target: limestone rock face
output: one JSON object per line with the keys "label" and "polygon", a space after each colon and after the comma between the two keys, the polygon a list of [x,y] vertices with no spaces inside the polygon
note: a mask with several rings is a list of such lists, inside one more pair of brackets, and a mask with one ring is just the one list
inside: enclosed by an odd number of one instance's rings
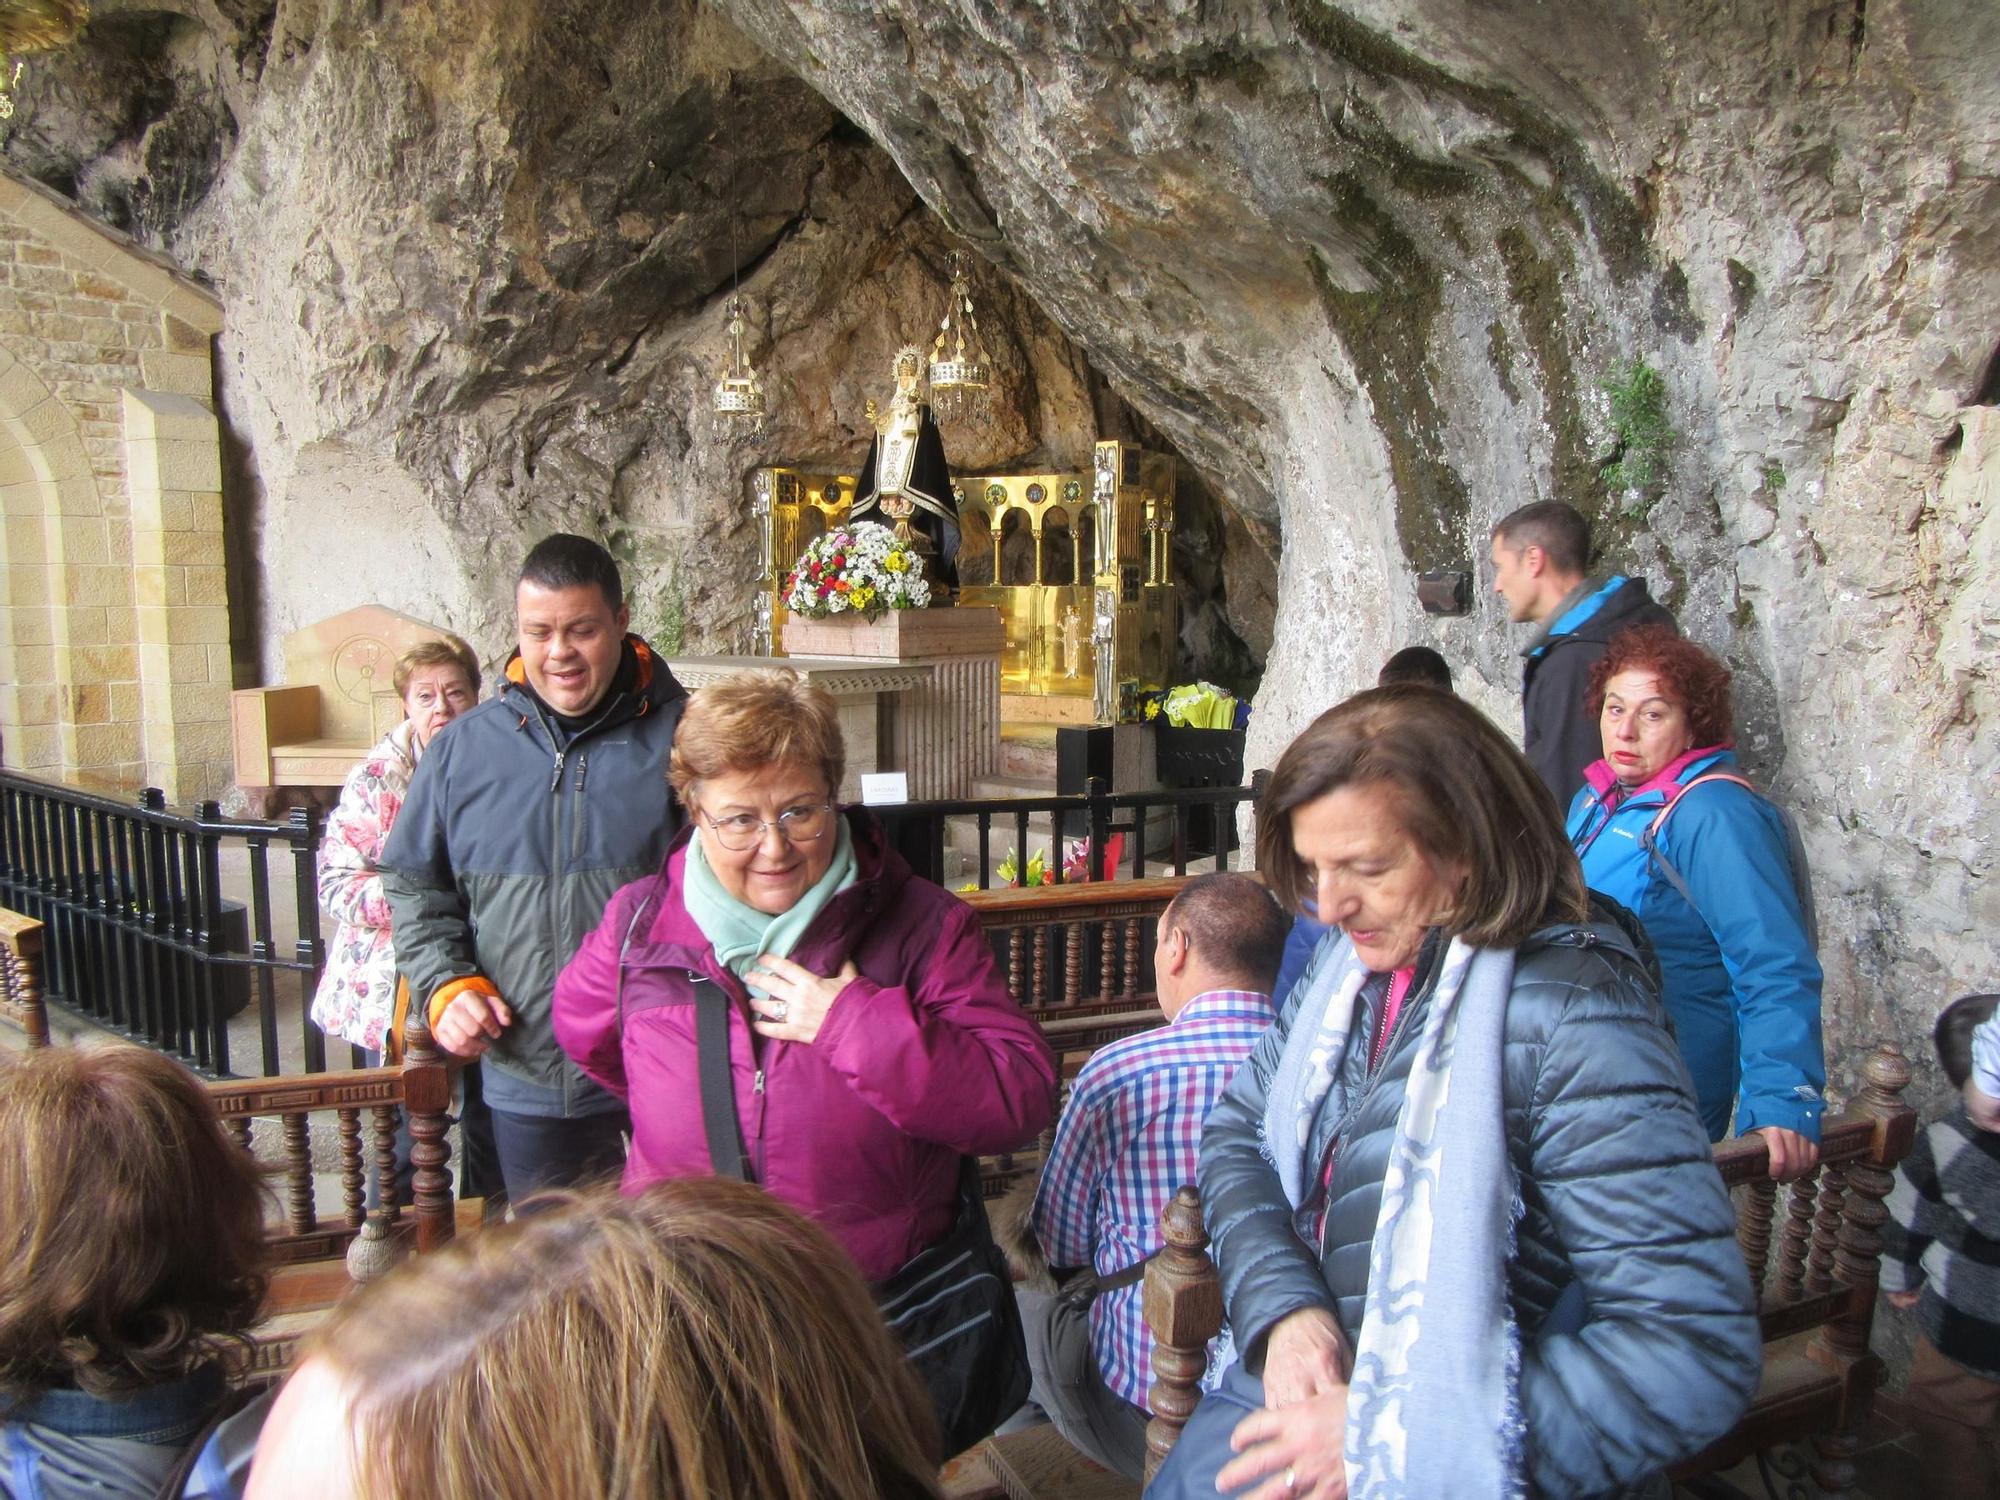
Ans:
{"label": "limestone rock face", "polygon": [[[222,402],[237,441],[243,536],[265,568],[259,592],[235,602],[264,638],[370,597],[441,615],[495,653],[505,638],[506,578],[525,541],[563,523],[611,534],[634,566],[640,627],[709,650],[740,640],[753,549],[741,481],[760,460],[853,465],[894,347],[936,326],[946,227],[983,256],[975,291],[1009,374],[1001,415],[954,465],[1081,464],[1092,436],[1159,433],[1196,465],[1182,573],[1227,580],[1226,598],[1187,615],[1215,661],[1267,657],[1248,763],[1269,766],[1295,731],[1412,640],[1443,648],[1476,702],[1517,722],[1518,640],[1486,595],[1485,536],[1498,515],[1555,496],[1594,515],[1608,561],[1636,572],[1736,669],[1745,755],[1805,823],[1820,898],[1836,1088],[1852,1083],[1852,1048],[1891,1035],[1927,1068],[1926,1024],[1945,997],[1995,980],[1994,483],[2000,291],[2000,9],[1985,0],[1505,0],[929,1],[825,0],[376,4],[361,0],[105,0],[92,27],[118,44],[100,66],[36,64],[7,154],[208,274],[226,299]],[[712,436],[705,417],[732,270],[739,267],[777,420],[761,447]],[[1421,615],[1415,574],[1478,567],[1481,604],[1464,620]]]}
{"label": "limestone rock face", "polygon": [[[1609,559],[1646,573],[1689,630],[1736,666],[1748,758],[1804,816],[1825,918],[1830,1051],[1888,1034],[1923,1062],[1926,1020],[1949,994],[1993,980],[1995,917],[1990,610],[1967,601],[1992,549],[1971,477],[1988,424],[1962,414],[2000,335],[2000,9],[1971,0],[1773,7],[1737,0],[1603,6],[1579,0],[1241,0],[1168,8],[1117,1],[1044,8],[950,0],[884,9],[865,0],[717,0],[722,9],[884,145],[929,204],[1016,279],[1251,523],[1282,532],[1274,640],[1249,758],[1268,765],[1293,733],[1411,639],[1445,648],[1473,696],[1501,717],[1516,713],[1516,642],[1489,600],[1465,621],[1426,621],[1413,603],[1414,571],[1478,565],[1494,519],[1531,498],[1562,497],[1596,516]],[[1630,392],[1634,361],[1663,376],[1667,439],[1659,482],[1614,494],[1599,471],[1610,460],[1642,458],[1604,388]]]}
{"label": "limestone rock face", "polygon": [[[865,400],[888,395],[893,350],[932,337],[944,308],[947,235],[882,152],[784,67],[692,0],[636,9],[584,0],[526,7],[476,0],[417,6],[235,2],[181,16],[139,4],[102,6],[80,49],[37,63],[6,153],[16,165],[67,188],[107,219],[163,245],[218,287],[228,311],[219,360],[222,408],[236,439],[234,613],[267,674],[286,630],[361,602],[379,601],[453,625],[496,659],[508,644],[512,570],[528,543],[555,528],[607,536],[630,567],[634,624],[668,649],[727,650],[746,644],[755,549],[744,478],[759,463],[784,462],[852,472],[866,450]],[[1001,377],[993,420],[946,434],[955,468],[1089,467],[1095,439],[1133,424],[1130,413],[1031,299],[975,258],[976,294]],[[774,421],[760,442],[713,429],[708,397],[726,354],[724,301],[737,283],[751,300],[751,355],[770,390]]]}

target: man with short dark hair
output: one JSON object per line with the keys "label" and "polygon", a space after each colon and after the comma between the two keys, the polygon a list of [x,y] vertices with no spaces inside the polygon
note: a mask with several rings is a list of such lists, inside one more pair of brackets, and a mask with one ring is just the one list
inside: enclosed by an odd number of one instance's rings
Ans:
{"label": "man with short dark hair", "polygon": [[1671,614],[1651,599],[1645,580],[1614,574],[1602,579],[1588,575],[1592,539],[1588,520],[1573,507],[1558,501],[1541,501],[1515,510],[1494,526],[1490,544],[1495,593],[1506,603],[1510,621],[1540,626],[1521,652],[1525,660],[1523,684],[1524,752],[1563,810],[1582,783],[1584,768],[1602,756],[1601,732],[1584,702],[1590,671],[1615,633],[1631,626],[1657,624],[1678,628]]}
{"label": "man with short dark hair", "polygon": [[509,1198],[614,1172],[623,1160],[624,1107],[570,1063],[552,1034],[551,1003],[555,978],[620,887],[656,870],[681,819],[664,785],[668,756],[686,693],[642,639],[630,633],[618,566],[600,545],[580,536],[556,533],[536,545],[522,565],[516,595],[518,643],[497,694],[440,731],[418,769],[382,855],[397,961],[441,1048],[457,1058],[482,1058],[483,1088]]}
{"label": "man with short dark hair", "polygon": [[1248,875],[1216,872],[1191,879],[1158,920],[1155,954],[1157,998],[1169,1025],[1111,1043],[1096,1052],[1076,1078],[1036,1195],[1031,1226],[1052,1267],[1086,1267],[1066,1279],[1059,1294],[1022,1296],[1034,1385],[1032,1396],[1073,1445],[1135,1481],[1143,1473],[1151,1340],[1141,1312],[1139,1279],[1147,1260],[1162,1247],[1159,1216],[1177,1188],[1194,1181],[1201,1125],[1229,1079],[1275,1018],[1269,992],[1286,932],[1286,919],[1267,889]]}

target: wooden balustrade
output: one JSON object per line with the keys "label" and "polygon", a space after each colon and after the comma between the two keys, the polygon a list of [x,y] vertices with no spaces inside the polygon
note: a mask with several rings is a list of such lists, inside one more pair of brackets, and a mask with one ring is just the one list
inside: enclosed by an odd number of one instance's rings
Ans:
{"label": "wooden balustrade", "polygon": [[44,928],[42,922],[0,907],[0,1018],[24,1032],[28,1048],[48,1046],[49,1032],[43,989]]}

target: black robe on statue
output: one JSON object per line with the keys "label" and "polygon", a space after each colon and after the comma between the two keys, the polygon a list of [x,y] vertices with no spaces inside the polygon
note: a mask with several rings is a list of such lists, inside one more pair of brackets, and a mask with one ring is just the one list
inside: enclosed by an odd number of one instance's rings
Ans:
{"label": "black robe on statue", "polygon": [[[958,584],[957,563],[960,535],[952,482],[939,429],[927,405],[922,408],[914,456],[901,492],[913,503],[910,526],[928,537],[936,553],[929,566],[929,578],[935,587],[954,590]],[[870,520],[893,526],[893,520],[882,509],[877,470],[882,438],[879,433],[872,441],[857,483],[850,515],[853,520]],[[942,605],[950,602],[943,596],[933,602]]]}

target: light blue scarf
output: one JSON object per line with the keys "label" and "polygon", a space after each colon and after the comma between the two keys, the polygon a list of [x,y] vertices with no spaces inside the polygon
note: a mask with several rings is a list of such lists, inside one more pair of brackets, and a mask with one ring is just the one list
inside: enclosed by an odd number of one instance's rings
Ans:
{"label": "light blue scarf", "polygon": [[[1524,1428],[1519,1403],[1519,1341],[1505,1284],[1521,1202],[1506,1146],[1502,1086],[1504,1026],[1514,967],[1514,950],[1474,949],[1454,939],[1444,957],[1404,1095],[1388,1160],[1347,1407],[1345,1461],[1352,1500],[1440,1500],[1456,1496],[1517,1497],[1525,1493]],[[1294,1211],[1315,1191],[1318,1162],[1307,1160],[1314,1121],[1324,1107],[1343,1114],[1342,1064],[1349,1046],[1368,1043],[1354,1028],[1369,971],[1338,930],[1328,933],[1298,989],[1303,993],[1267,1097],[1263,1141]]]}
{"label": "light blue scarf", "polygon": [[742,979],[753,995],[766,998],[766,992],[747,979],[759,956],[768,953],[786,958],[833,896],[855,883],[858,868],[846,818],[837,816],[837,843],[827,871],[790,909],[774,916],[758,910],[732,896],[722,885],[706,857],[699,831],[690,841],[686,859],[683,899],[687,910],[714,949],[719,961]]}

